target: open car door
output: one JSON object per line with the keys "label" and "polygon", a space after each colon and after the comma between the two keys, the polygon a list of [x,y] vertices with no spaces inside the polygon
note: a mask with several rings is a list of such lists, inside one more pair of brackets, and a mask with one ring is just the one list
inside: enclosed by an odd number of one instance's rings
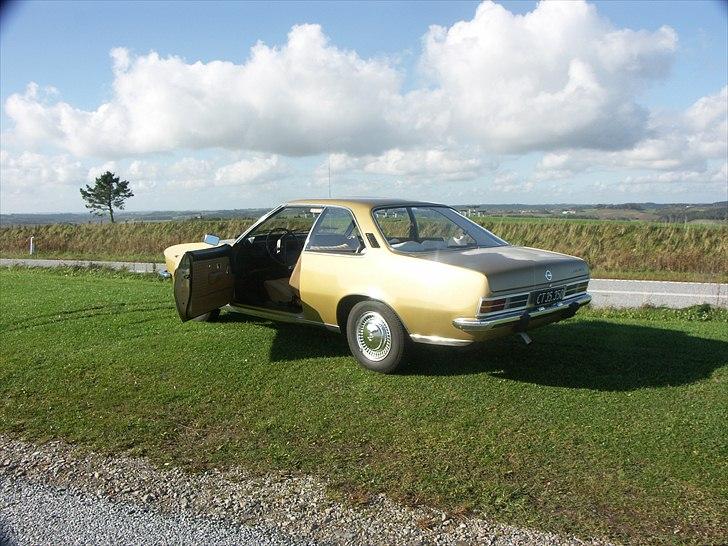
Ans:
{"label": "open car door", "polygon": [[232,247],[226,244],[213,248],[189,251],[184,254],[174,276],[174,294],[179,315],[182,321],[186,321],[227,305],[232,301],[234,288],[234,276],[231,269],[231,259]]}

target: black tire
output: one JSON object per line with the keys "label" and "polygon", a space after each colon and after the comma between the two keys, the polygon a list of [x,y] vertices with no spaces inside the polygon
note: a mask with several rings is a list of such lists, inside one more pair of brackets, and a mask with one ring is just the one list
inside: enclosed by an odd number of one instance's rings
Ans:
{"label": "black tire", "polygon": [[219,318],[220,314],[220,309],[214,309],[214,310],[189,320],[199,322],[215,322]]}
{"label": "black tire", "polygon": [[382,373],[393,373],[401,364],[408,346],[408,336],[401,322],[393,310],[383,303],[371,300],[358,302],[351,310],[347,318],[347,338],[350,350],[353,355],[362,366],[370,370]]}

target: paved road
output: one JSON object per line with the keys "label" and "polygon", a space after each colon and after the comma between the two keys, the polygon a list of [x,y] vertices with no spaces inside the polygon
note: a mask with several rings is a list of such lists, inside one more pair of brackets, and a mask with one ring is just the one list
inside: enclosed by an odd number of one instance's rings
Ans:
{"label": "paved road", "polygon": [[[639,307],[643,305],[650,305],[680,308],[704,303],[728,308],[728,283],[704,283],[599,279],[591,279],[589,290],[593,297],[592,305],[596,307]],[[0,266],[22,265],[40,267],[77,266],[87,267],[91,265],[95,265],[117,269],[123,269],[140,273],[150,273],[165,270],[165,265],[160,263],[107,262],[103,261],[65,260],[11,259],[0,259]]]}
{"label": "paved road", "polygon": [[76,545],[117,544],[156,545],[195,545],[205,544],[228,545],[312,545],[312,541],[298,540],[263,526],[246,526],[183,514],[168,515],[146,507],[124,502],[113,502],[103,497],[90,495],[75,489],[30,482],[20,479],[0,478],[0,546],[15,546],[35,544]]}
{"label": "paved road", "polygon": [[722,283],[704,283],[652,281],[617,280],[611,279],[591,279],[589,286],[589,291],[593,297],[592,304],[596,307],[639,307],[643,305],[649,305],[679,308],[705,303],[715,306],[728,307],[728,284]]}
{"label": "paved road", "polygon": [[21,265],[31,267],[86,267],[97,266],[120,270],[126,270],[137,273],[154,273],[165,269],[165,264],[161,263],[135,262],[130,262],[75,260],[28,259],[0,258],[0,266],[4,267],[17,265]]}

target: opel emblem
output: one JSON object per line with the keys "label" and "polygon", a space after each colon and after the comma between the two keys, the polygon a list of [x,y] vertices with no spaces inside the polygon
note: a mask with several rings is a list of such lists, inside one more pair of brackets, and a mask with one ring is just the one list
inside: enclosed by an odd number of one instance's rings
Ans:
{"label": "opel emblem", "polygon": [[551,281],[552,279],[552,274],[550,270],[546,270],[545,273],[545,277],[547,281]]}

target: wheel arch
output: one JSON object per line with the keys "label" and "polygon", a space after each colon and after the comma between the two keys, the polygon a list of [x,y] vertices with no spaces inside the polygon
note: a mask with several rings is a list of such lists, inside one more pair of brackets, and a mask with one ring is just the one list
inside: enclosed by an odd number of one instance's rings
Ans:
{"label": "wheel arch", "polygon": [[337,323],[341,332],[346,333],[347,321],[350,312],[355,305],[363,301],[374,301],[387,306],[396,316],[400,322],[406,334],[409,336],[409,330],[399,314],[394,308],[385,301],[363,294],[352,294],[344,297],[338,302],[336,313]]}

